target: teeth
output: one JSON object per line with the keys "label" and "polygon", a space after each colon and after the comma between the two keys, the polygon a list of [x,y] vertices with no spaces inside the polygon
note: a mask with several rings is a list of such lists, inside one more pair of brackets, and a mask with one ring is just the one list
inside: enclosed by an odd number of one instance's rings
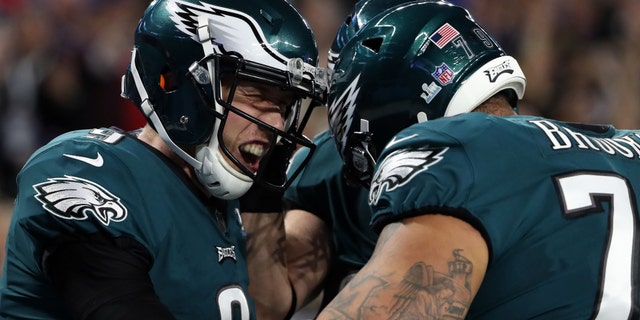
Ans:
{"label": "teeth", "polygon": [[248,153],[257,157],[260,158],[266,153],[266,149],[263,145],[259,144],[245,144],[240,147],[241,151]]}

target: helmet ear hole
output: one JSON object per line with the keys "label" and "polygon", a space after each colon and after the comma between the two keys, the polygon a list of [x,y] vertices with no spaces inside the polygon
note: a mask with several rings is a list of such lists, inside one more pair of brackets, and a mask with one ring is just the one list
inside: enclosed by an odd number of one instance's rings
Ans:
{"label": "helmet ear hole", "polygon": [[380,49],[382,45],[383,39],[379,37],[375,37],[377,38],[372,38],[362,41],[362,46],[366,47],[367,48],[376,53],[379,53]]}
{"label": "helmet ear hole", "polygon": [[158,83],[164,92],[169,92],[174,91],[178,89],[178,84],[175,77],[173,72],[171,71],[166,67],[165,67],[161,73],[160,76],[159,83]]}
{"label": "helmet ear hole", "polygon": [[349,14],[344,22],[345,25],[348,26],[351,24],[353,17],[353,15],[351,14]]}
{"label": "helmet ear hole", "polygon": [[163,73],[162,75],[161,73],[159,81],[159,85],[165,92],[166,90],[166,79]]}

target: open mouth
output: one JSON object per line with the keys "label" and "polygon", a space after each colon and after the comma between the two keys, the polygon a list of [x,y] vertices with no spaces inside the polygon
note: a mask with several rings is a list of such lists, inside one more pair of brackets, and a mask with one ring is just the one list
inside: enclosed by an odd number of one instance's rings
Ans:
{"label": "open mouth", "polygon": [[243,161],[246,165],[248,169],[254,173],[258,171],[260,161],[267,151],[267,147],[265,144],[255,143],[248,143],[240,146],[239,150]]}

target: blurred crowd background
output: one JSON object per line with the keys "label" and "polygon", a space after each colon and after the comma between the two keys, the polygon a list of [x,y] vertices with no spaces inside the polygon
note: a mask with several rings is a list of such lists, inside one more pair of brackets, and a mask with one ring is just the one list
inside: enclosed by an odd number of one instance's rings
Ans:
{"label": "blurred crowd background", "polygon": [[[134,29],[149,0],[0,0],[0,231],[10,215],[15,189],[15,175],[32,152],[60,133],[74,129],[114,125],[127,130],[138,128],[144,123],[134,106],[120,97],[120,78],[129,62]],[[521,113],[541,115],[566,121],[611,123],[620,128],[640,128],[640,0],[458,0],[453,2],[467,7],[481,25],[501,43],[506,51],[517,58],[528,79],[526,94],[521,104]],[[317,37],[322,64],[326,66],[326,56],[335,32],[353,6],[355,0],[291,0],[308,20]],[[326,127],[325,109],[319,108],[306,132],[311,137]]]}

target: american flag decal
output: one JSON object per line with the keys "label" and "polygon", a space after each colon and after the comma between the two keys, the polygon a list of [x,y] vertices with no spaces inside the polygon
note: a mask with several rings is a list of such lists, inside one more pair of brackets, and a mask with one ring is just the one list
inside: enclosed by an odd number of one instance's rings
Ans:
{"label": "american flag decal", "polygon": [[459,32],[449,24],[446,23],[440,27],[434,34],[432,34],[429,38],[438,48],[442,49],[446,45],[454,38],[459,35]]}

